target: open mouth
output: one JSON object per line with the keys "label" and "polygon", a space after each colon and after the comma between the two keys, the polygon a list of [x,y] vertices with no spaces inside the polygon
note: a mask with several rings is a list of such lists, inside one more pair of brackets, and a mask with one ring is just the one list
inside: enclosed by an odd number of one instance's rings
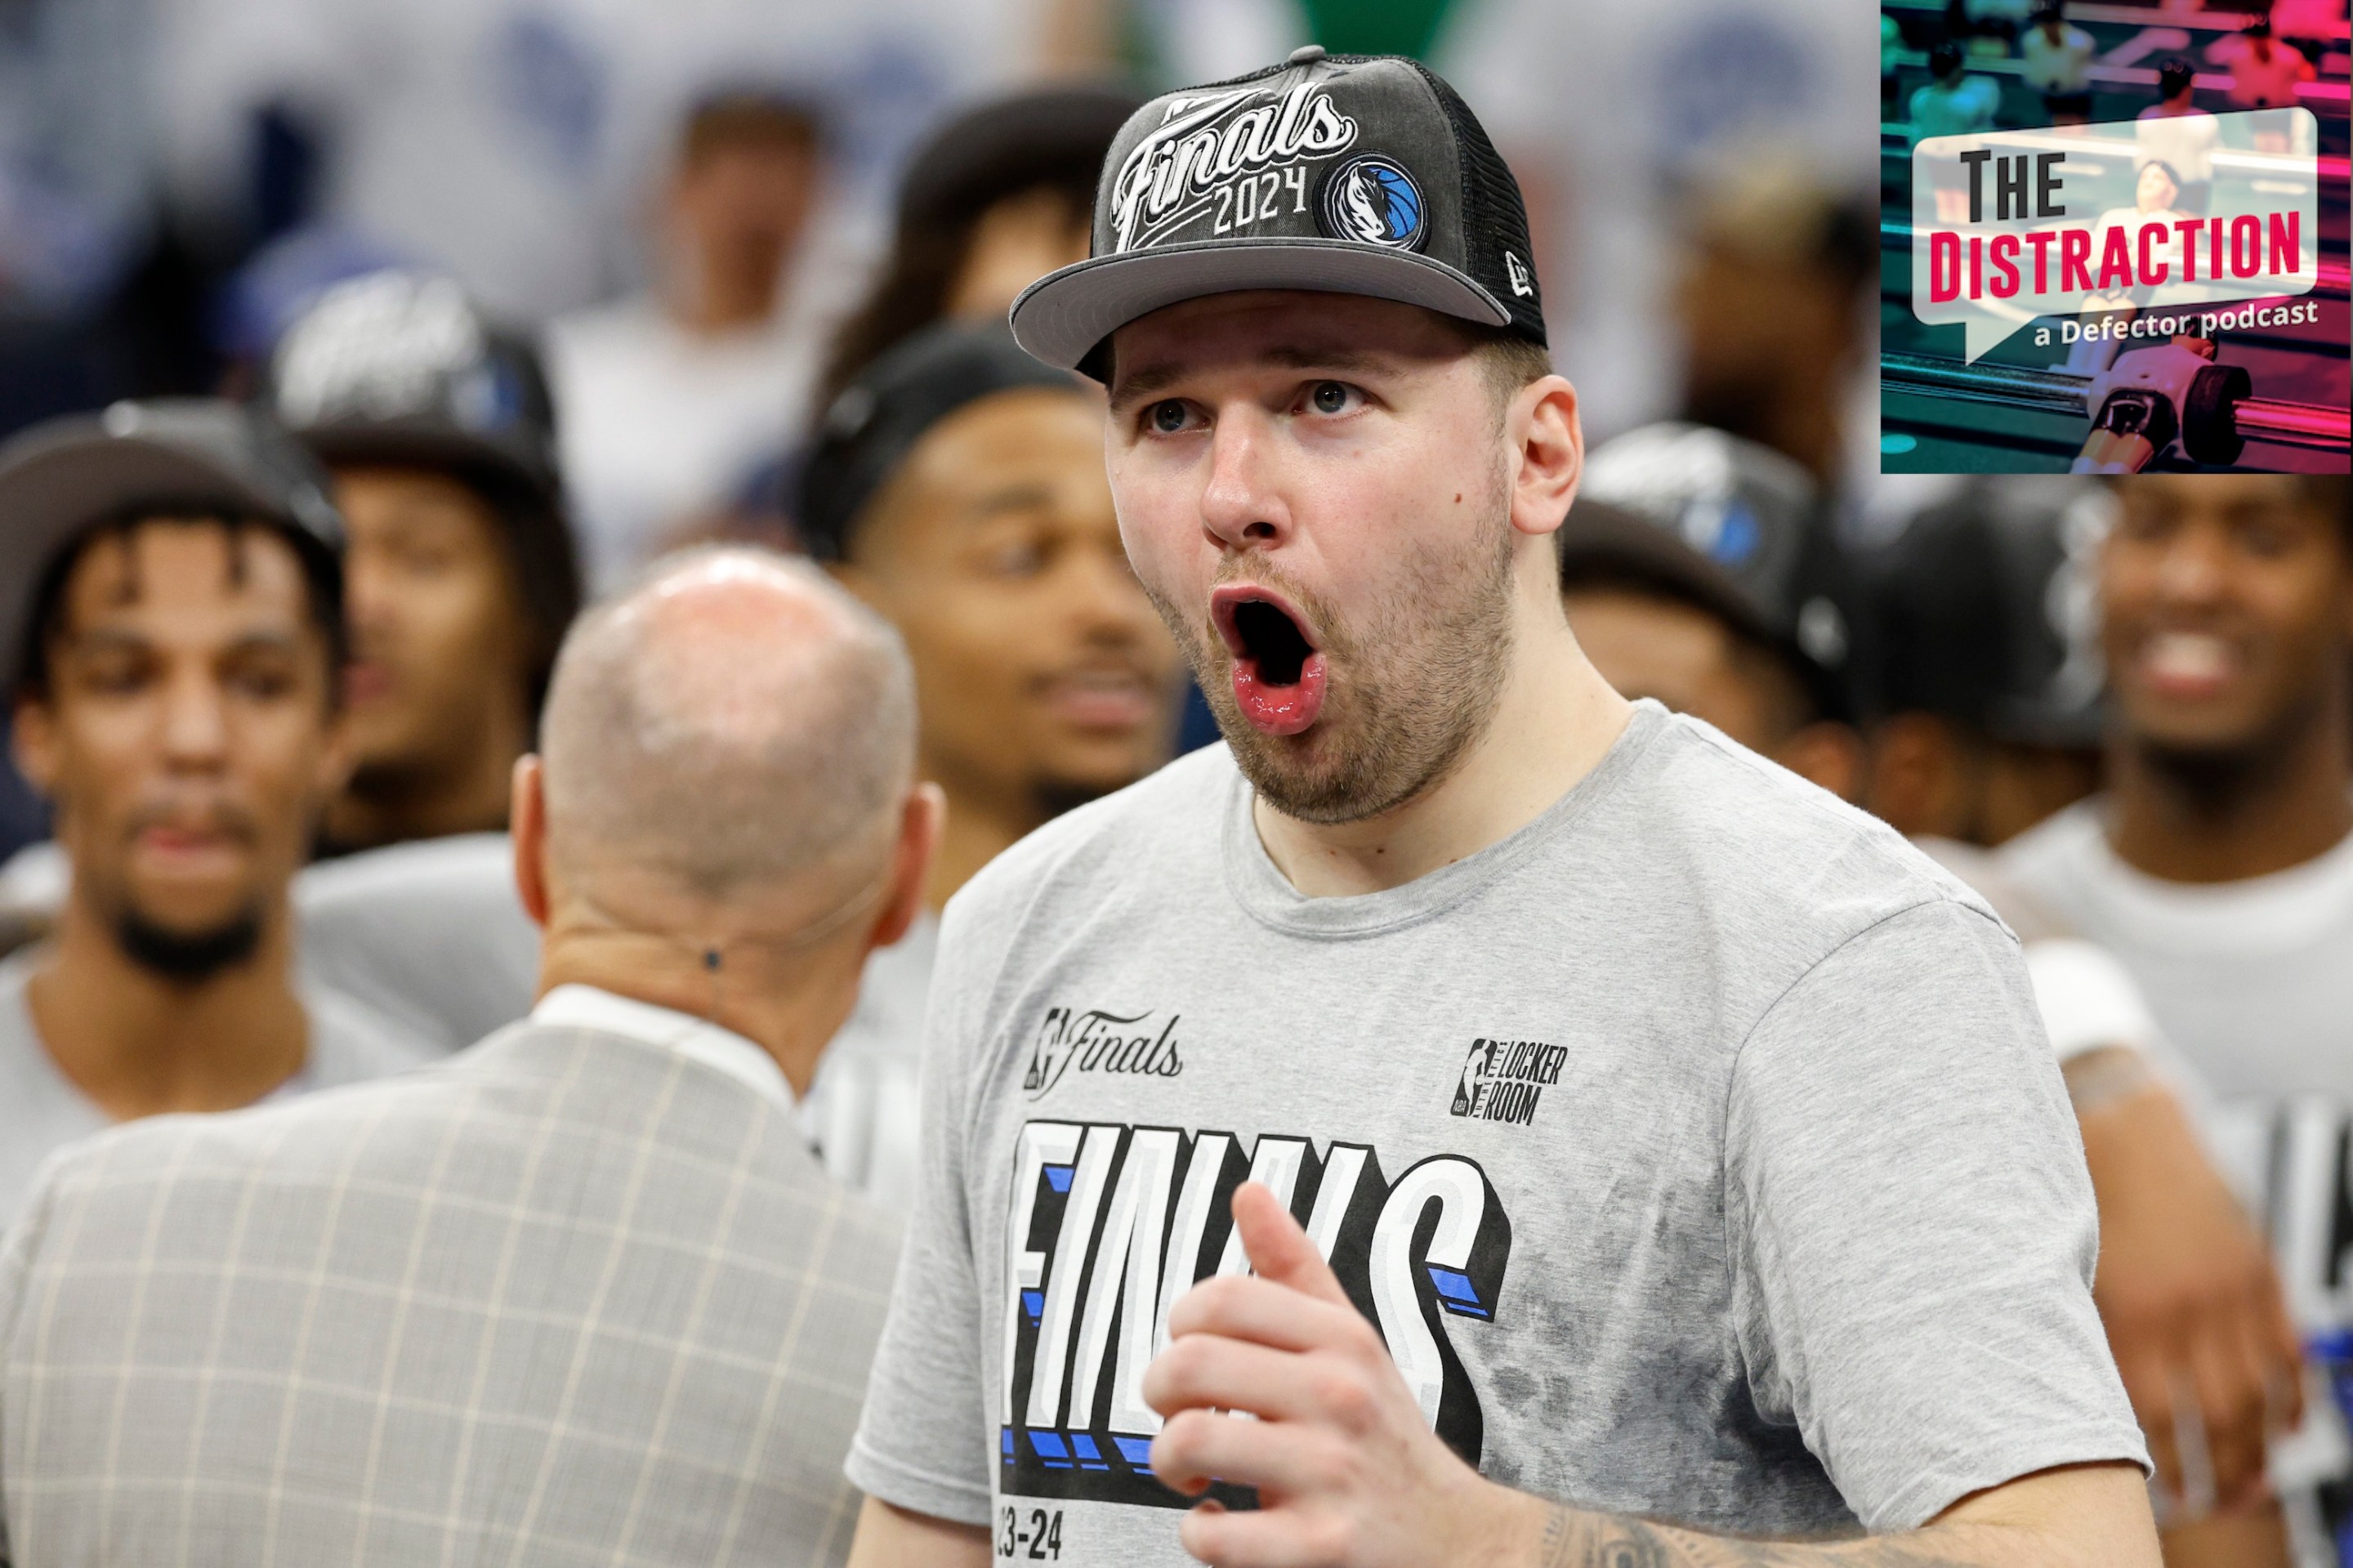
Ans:
{"label": "open mouth", "polygon": [[1234,585],[1215,589],[1211,597],[1211,618],[1233,658],[1232,682],[1236,703],[1245,719],[1264,733],[1284,736],[1300,734],[1318,718],[1326,690],[1327,664],[1304,617],[1282,596],[1260,588]]}

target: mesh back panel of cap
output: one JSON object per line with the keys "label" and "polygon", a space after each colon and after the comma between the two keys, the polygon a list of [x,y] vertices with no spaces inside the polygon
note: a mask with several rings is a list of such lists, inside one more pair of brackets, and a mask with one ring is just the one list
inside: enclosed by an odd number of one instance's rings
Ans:
{"label": "mesh back panel of cap", "polygon": [[[1466,242],[1471,275],[1511,311],[1514,329],[1541,344],[1547,341],[1534,270],[1524,202],[1515,180],[1463,99],[1444,79],[1418,61],[1409,61],[1432,90],[1453,132],[1461,164]],[[1512,250],[1526,267],[1525,294],[1516,292],[1502,261],[1502,250]]]}

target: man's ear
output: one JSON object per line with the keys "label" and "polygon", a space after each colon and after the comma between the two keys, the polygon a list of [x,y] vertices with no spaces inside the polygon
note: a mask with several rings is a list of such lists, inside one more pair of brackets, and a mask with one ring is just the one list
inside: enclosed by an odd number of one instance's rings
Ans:
{"label": "man's ear", "polygon": [[1824,720],[1806,725],[1786,738],[1774,751],[1774,760],[1850,804],[1859,800],[1864,787],[1864,748],[1857,731],[1844,723]]}
{"label": "man's ear", "polygon": [[[332,800],[345,789],[356,766],[357,759],[349,705],[337,701],[326,715],[323,744],[314,773],[314,786],[322,802]],[[331,672],[330,680],[341,680],[341,671]]]}
{"label": "man's ear", "polygon": [[46,703],[21,697],[14,706],[11,721],[10,751],[17,772],[46,800],[54,800],[58,763],[58,744],[54,715]]}
{"label": "man's ear", "polygon": [[882,907],[869,938],[869,948],[892,945],[902,938],[923,912],[929,872],[941,838],[946,811],[945,796],[938,785],[925,781],[913,786],[902,808],[899,833]]}
{"label": "man's ear", "polygon": [[1868,749],[1861,805],[1904,834],[1950,833],[1956,814],[1954,798],[1960,786],[1958,749],[1945,725],[1933,715],[1917,712],[1901,712],[1887,715],[1874,726]]}
{"label": "man's ear", "polygon": [[543,765],[537,754],[527,754],[516,760],[512,778],[510,824],[517,895],[528,916],[544,930],[549,917],[550,899],[544,856],[546,835]]}
{"label": "man's ear", "polygon": [[1559,375],[1548,375],[1531,382],[1515,395],[1504,422],[1514,450],[1511,523],[1525,535],[1540,535],[1555,532],[1564,521],[1581,478],[1584,451],[1577,397],[1572,384]]}

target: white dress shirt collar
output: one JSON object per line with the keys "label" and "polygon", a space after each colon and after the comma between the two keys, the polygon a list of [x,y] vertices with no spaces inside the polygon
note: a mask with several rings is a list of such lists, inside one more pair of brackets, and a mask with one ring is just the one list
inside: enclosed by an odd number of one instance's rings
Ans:
{"label": "white dress shirt collar", "polygon": [[553,989],[535,1004],[530,1017],[535,1024],[590,1029],[613,1033],[677,1052],[733,1077],[787,1111],[793,1107],[795,1097],[776,1061],[764,1049],[741,1034],[681,1012],[627,998],[593,986],[571,982]]}

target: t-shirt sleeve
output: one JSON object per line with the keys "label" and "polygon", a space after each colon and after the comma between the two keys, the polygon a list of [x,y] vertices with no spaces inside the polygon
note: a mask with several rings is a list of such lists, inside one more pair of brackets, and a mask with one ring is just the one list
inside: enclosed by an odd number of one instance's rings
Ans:
{"label": "t-shirt sleeve", "polygon": [[967,1082],[977,1066],[989,981],[997,966],[997,942],[976,938],[968,906],[952,902],[944,918],[927,1010],[921,1094],[921,1154],[914,1205],[860,1419],[845,1467],[849,1479],[866,1493],[909,1511],[977,1525],[989,1518],[990,1435],[985,1411],[982,1325],[965,1181]]}
{"label": "t-shirt sleeve", "polygon": [[2097,1217],[2078,1135],[2013,939],[1987,914],[1940,899],[1908,909],[1858,934],[1820,960],[1769,1007],[1744,1044],[1733,1074],[1726,1128],[1725,1206],[1736,1330],[1760,1412],[1795,1424],[1858,1518],[1873,1531],[1916,1528],[1964,1496],[2055,1465],[2147,1459],[2091,1298]]}

